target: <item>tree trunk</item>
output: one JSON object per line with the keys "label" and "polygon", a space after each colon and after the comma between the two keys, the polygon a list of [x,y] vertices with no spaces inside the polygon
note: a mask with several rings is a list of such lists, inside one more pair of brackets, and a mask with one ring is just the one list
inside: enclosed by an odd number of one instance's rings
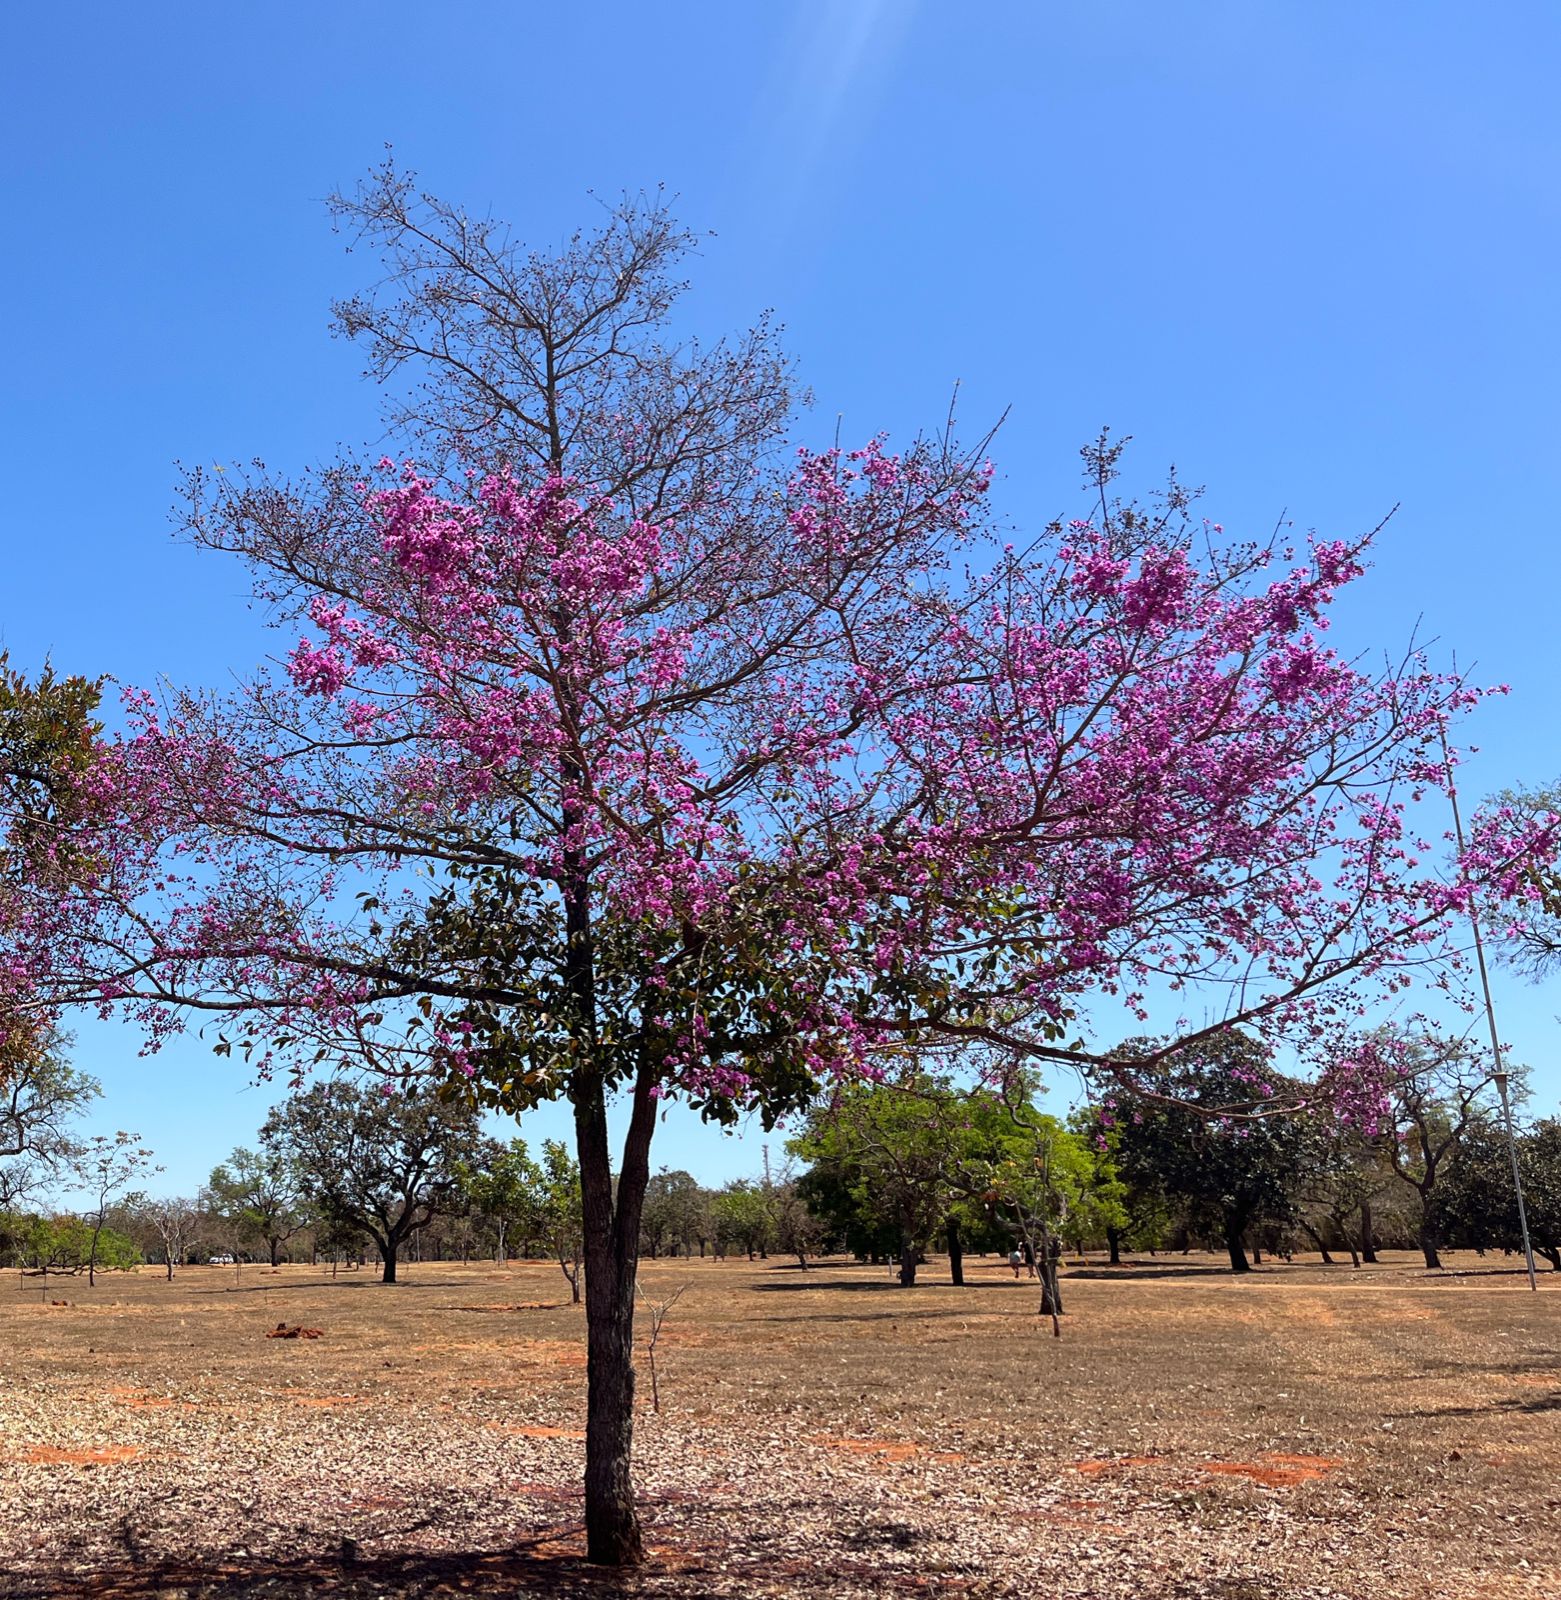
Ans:
{"label": "tree trunk", "polygon": [[1041,1288],[1041,1297],[1039,1311],[1040,1316],[1059,1316],[1064,1313],[1059,1280],[1054,1266],[1046,1265],[1040,1270]]}
{"label": "tree trunk", "polygon": [[899,1260],[899,1270],[898,1281],[901,1287],[911,1287],[915,1285],[917,1262],[917,1252],[914,1239],[907,1233],[902,1233]]}
{"label": "tree trunk", "polygon": [[165,1249],[166,1269],[166,1275],[167,1281],[172,1282],[174,1274],[173,1269],[173,1251]]}
{"label": "tree trunk", "polygon": [[1237,1223],[1227,1221],[1224,1232],[1232,1271],[1238,1274],[1250,1272],[1251,1266],[1247,1259],[1243,1246],[1242,1229]]}
{"label": "tree trunk", "polygon": [[1106,1233],[1109,1255],[1109,1264],[1115,1266],[1121,1265],[1120,1244],[1120,1231],[1114,1227],[1108,1227]]}
{"label": "tree trunk", "polygon": [[397,1283],[398,1243],[394,1242],[382,1247],[382,1259],[383,1263],[382,1278],[382,1283],[387,1284]]}
{"label": "tree trunk", "polygon": [[1333,1265],[1334,1261],[1320,1232],[1303,1219],[1300,1223],[1300,1227],[1312,1240],[1319,1250],[1322,1264],[1327,1265]]}
{"label": "tree trunk", "polygon": [[280,1255],[281,1241],[279,1237],[272,1237],[269,1241],[270,1266],[274,1271],[278,1268]]}
{"label": "tree trunk", "polygon": [[951,1279],[953,1286],[964,1286],[963,1245],[957,1220],[951,1216],[946,1220],[946,1229]]}
{"label": "tree trunk", "polygon": [[1538,1244],[1534,1249],[1549,1262],[1554,1270],[1561,1272],[1561,1249],[1554,1245]]}
{"label": "tree trunk", "polygon": [[635,1507],[631,1462],[635,1378],[632,1347],[634,1300],[642,1207],[649,1176],[648,1153],[656,1119],[651,1074],[643,1069],[635,1084],[634,1101],[614,1200],[604,1089],[600,1074],[580,1072],[573,1086],[578,1156],[581,1173],[584,1231],[588,1393],[585,1481],[587,1560],[620,1568],[644,1561],[643,1541]]}
{"label": "tree trunk", "polygon": [[1378,1258],[1375,1250],[1373,1232],[1373,1219],[1370,1201],[1363,1201],[1360,1207],[1360,1255],[1363,1262],[1370,1264],[1378,1264]]}
{"label": "tree trunk", "polygon": [[1055,1318],[1063,1314],[1064,1310],[1058,1272],[1061,1256],[1061,1245],[1054,1240],[1037,1252],[1037,1267],[1041,1285],[1040,1315]]}
{"label": "tree trunk", "polygon": [[1435,1229],[1429,1225],[1423,1225],[1418,1238],[1418,1242],[1423,1254],[1425,1267],[1429,1270],[1440,1269],[1439,1242]]}

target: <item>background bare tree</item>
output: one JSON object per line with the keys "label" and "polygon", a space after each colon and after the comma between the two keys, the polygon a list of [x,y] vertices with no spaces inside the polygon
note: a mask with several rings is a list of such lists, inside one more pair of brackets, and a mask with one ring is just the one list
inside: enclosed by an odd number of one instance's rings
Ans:
{"label": "background bare tree", "polygon": [[175,1264],[183,1265],[198,1235],[204,1219],[203,1209],[195,1199],[182,1197],[146,1199],[143,1209],[145,1218],[161,1243],[165,1259],[167,1280],[173,1281]]}
{"label": "background bare tree", "polygon": [[98,1246],[106,1223],[108,1210],[115,1200],[122,1197],[140,1175],[162,1170],[151,1163],[152,1150],[139,1144],[139,1135],[121,1131],[112,1136],[98,1135],[89,1140],[80,1160],[84,1188],[94,1197],[89,1215],[92,1232],[88,1266],[89,1287],[95,1285]]}

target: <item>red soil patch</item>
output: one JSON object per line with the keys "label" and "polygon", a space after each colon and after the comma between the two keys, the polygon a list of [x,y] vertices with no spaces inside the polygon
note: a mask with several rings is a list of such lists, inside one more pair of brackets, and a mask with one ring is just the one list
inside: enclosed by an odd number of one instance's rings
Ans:
{"label": "red soil patch", "polygon": [[527,1498],[553,1503],[570,1503],[578,1501],[583,1498],[583,1489],[566,1487],[554,1484],[535,1482],[517,1482],[510,1486],[512,1491]]}
{"label": "red soil patch", "polygon": [[1344,1463],[1337,1459],[1300,1455],[1270,1454],[1260,1462],[1246,1463],[1208,1462],[1198,1463],[1198,1470],[1219,1475],[1241,1476],[1270,1487],[1291,1487],[1304,1482],[1319,1481]]}
{"label": "red soil patch", "polygon": [[[1316,1456],[1272,1453],[1255,1462],[1198,1461],[1185,1464],[1193,1470],[1214,1475],[1241,1476],[1269,1487],[1291,1487],[1305,1482],[1321,1480],[1344,1463],[1340,1460]],[[1172,1464],[1168,1457],[1121,1457],[1086,1460],[1074,1463],[1075,1470],[1087,1476],[1096,1476],[1112,1471]]]}
{"label": "red soil patch", "polygon": [[539,1425],[515,1426],[492,1423],[487,1423],[486,1427],[510,1436],[550,1439],[564,1439],[582,1441],[586,1438],[585,1432],[581,1430]]}
{"label": "red soil patch", "polygon": [[1160,1464],[1166,1458],[1158,1457],[1136,1456],[1132,1457],[1098,1458],[1079,1461],[1073,1464],[1076,1470],[1087,1476],[1096,1476],[1107,1472]]}
{"label": "red soil patch", "polygon": [[290,1326],[280,1322],[276,1327],[264,1336],[269,1339],[302,1339],[313,1340],[323,1336],[323,1330],[296,1325]]}
{"label": "red soil patch", "polygon": [[65,1464],[86,1465],[110,1463],[131,1460],[145,1453],[140,1447],[118,1445],[93,1447],[72,1450],[58,1447],[40,1446],[32,1448],[25,1457],[28,1462],[38,1464]]}
{"label": "red soil patch", "polygon": [[166,1409],[178,1404],[191,1408],[196,1404],[192,1401],[176,1401],[173,1397],[155,1395],[147,1391],[123,1385],[110,1385],[104,1392],[126,1406],[136,1409]]}
{"label": "red soil patch", "polygon": [[965,1457],[957,1453],[931,1451],[919,1444],[907,1441],[835,1438],[825,1436],[812,1441],[828,1448],[873,1456],[886,1461],[897,1462],[919,1457],[944,1464],[956,1464],[964,1461]]}
{"label": "red soil patch", "polygon": [[583,1343],[561,1340],[533,1340],[519,1346],[505,1346],[513,1351],[514,1357],[523,1363],[584,1368],[586,1364],[586,1351]]}

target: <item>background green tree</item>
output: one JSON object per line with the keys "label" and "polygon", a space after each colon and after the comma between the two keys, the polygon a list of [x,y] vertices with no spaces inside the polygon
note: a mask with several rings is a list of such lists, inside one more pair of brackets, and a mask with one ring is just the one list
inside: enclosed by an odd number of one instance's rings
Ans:
{"label": "background green tree", "polygon": [[[1297,1216],[1305,1174],[1318,1158],[1321,1130],[1315,1119],[1288,1111],[1269,1114],[1249,1109],[1271,1099],[1279,1105],[1298,1088],[1272,1067],[1267,1049],[1256,1039],[1233,1030],[1212,1034],[1170,1055],[1165,1062],[1165,1099],[1118,1094],[1101,1115],[1103,1127],[1116,1130],[1116,1155],[1123,1177],[1138,1190],[1154,1193],[1183,1208],[1194,1225],[1215,1228],[1224,1242],[1233,1272],[1249,1272],[1245,1236],[1258,1223],[1292,1223]],[[1153,1048],[1151,1040],[1132,1040],[1119,1049],[1126,1060]]]}
{"label": "background green tree", "polygon": [[264,1244],[271,1268],[279,1265],[283,1245],[309,1223],[310,1215],[303,1198],[300,1176],[293,1162],[280,1150],[253,1151],[240,1147],[222,1164],[212,1170],[207,1187],[208,1204],[213,1211],[231,1224],[238,1239],[251,1238]]}
{"label": "background green tree", "polygon": [[465,1204],[460,1178],[461,1164],[473,1156],[480,1138],[479,1113],[469,1103],[411,1084],[393,1093],[337,1077],[294,1095],[273,1111],[261,1129],[262,1151],[296,1171],[306,1198],[328,1219],[353,1225],[372,1238],[382,1254],[384,1283],[396,1282],[399,1252],[406,1241],[435,1216]]}

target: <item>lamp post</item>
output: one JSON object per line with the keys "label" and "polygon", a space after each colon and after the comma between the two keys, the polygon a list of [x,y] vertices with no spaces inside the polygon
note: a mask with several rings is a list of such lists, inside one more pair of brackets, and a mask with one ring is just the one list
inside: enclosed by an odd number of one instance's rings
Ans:
{"label": "lamp post", "polygon": [[[1537,1292],[1538,1284],[1528,1230],[1508,1085],[1509,1074],[1504,1065],[1494,1010],[1477,904],[1470,897],[1469,914],[1478,971],[1481,983],[1492,1051],[1493,1067],[1490,1080],[1496,1083],[1502,1105],[1520,1226],[1520,1232],[1531,1290]],[[1444,725],[1442,732],[1442,749],[1460,862],[1465,852],[1465,838]]]}
{"label": "lamp post", "polygon": [[1492,1073],[1491,1081],[1496,1084],[1500,1098],[1510,1157],[1523,1251],[1531,1290],[1537,1291],[1537,1277],[1526,1217],[1526,1210],[1520,1174],[1520,1169],[1509,1095],[1509,1073],[1503,1068]]}

